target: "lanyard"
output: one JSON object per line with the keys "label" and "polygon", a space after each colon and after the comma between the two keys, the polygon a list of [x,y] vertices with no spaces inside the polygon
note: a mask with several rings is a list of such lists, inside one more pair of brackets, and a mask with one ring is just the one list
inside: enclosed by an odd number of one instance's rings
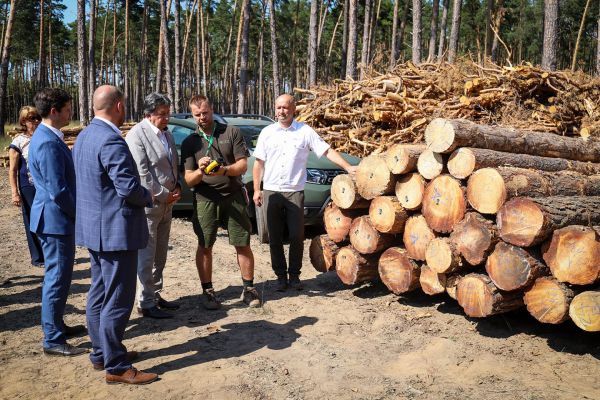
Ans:
{"label": "lanyard", "polygon": [[214,141],[214,134],[216,129],[216,125],[213,121],[212,133],[210,138],[208,138],[204,131],[203,131],[199,128],[200,133],[201,131],[204,138],[208,143],[208,146],[206,151],[205,156],[207,156]]}

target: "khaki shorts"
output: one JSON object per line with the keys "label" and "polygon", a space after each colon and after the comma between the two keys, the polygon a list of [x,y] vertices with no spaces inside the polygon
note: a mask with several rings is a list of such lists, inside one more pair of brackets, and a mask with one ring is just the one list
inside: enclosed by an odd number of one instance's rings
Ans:
{"label": "khaki shorts", "polygon": [[195,203],[193,219],[193,227],[198,239],[199,245],[203,247],[212,247],[215,243],[219,226],[224,226],[228,229],[229,242],[231,245],[241,247],[249,245],[252,226],[248,214],[246,201],[242,192],[239,192],[224,199],[217,203],[212,201],[195,199]]}

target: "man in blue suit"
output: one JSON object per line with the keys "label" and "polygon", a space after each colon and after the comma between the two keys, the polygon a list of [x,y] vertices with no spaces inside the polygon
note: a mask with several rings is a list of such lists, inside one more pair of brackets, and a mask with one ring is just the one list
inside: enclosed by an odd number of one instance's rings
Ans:
{"label": "man in blue suit", "polygon": [[75,249],[74,241],[75,203],[75,175],[71,152],[64,142],[62,133],[59,129],[67,125],[71,117],[71,96],[62,89],[45,88],[36,94],[34,100],[35,105],[42,118],[42,123],[38,126],[29,146],[29,166],[36,190],[30,216],[30,230],[36,233],[41,242],[45,260],[45,273],[42,294],[42,327],[44,335],[43,346],[44,352],[49,355],[72,356],[85,353],[85,349],[72,346],[66,342],[67,335],[85,332],[84,326],[68,327],[62,321],[72,277]]}
{"label": "man in blue suit", "polygon": [[76,244],[88,248],[90,254],[91,280],[86,313],[89,333],[93,348],[90,358],[93,368],[99,370],[106,369],[106,383],[146,384],[158,379],[157,374],[139,371],[132,366],[131,361],[137,356],[137,352],[128,352],[122,343],[125,330],[135,300],[138,250],[147,246],[148,232],[144,207],[152,207],[152,196],[141,184],[134,160],[118,128],[125,120],[125,102],[122,92],[114,86],[105,85],[98,88],[93,96],[94,119],[78,136],[73,152],[77,181],[77,191]]}

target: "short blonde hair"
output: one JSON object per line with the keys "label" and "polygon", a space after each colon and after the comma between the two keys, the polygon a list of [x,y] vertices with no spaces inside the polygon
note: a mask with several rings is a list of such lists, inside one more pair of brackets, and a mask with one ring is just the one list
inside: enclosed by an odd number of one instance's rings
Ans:
{"label": "short blonde hair", "polygon": [[193,95],[189,101],[189,105],[190,107],[193,105],[197,107],[200,107],[202,103],[207,103],[211,110],[213,109],[211,101],[205,96],[203,95]]}
{"label": "short blonde hair", "polygon": [[41,121],[41,117],[36,108],[32,106],[25,106],[20,109],[19,114],[19,118],[18,122],[21,127],[25,128],[25,121],[30,118],[35,117],[39,118]]}

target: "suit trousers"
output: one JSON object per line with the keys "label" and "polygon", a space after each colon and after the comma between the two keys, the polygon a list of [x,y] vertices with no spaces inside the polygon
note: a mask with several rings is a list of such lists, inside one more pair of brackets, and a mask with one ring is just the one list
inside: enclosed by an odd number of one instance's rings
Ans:
{"label": "suit trousers", "polygon": [[45,261],[45,270],[42,294],[41,322],[44,335],[43,347],[48,348],[60,345],[66,342],[63,319],[67,298],[71,283],[75,251],[74,235],[65,235],[43,234],[38,234],[43,250]]}
{"label": "suit trousers", "polygon": [[44,264],[44,259],[42,246],[39,239],[35,233],[30,231],[30,217],[31,208],[35,194],[35,188],[32,186],[25,186],[20,188],[22,214],[31,260],[32,265],[40,266]]}
{"label": "suit trousers", "polygon": [[102,363],[108,373],[120,373],[132,367],[126,356],[126,349],[122,342],[126,326],[129,320],[135,299],[137,250],[127,251],[100,252],[89,250],[91,267],[91,284],[88,295],[86,314],[89,334],[92,344],[92,352],[90,356],[91,363]]}
{"label": "suit trousers", "polygon": [[139,250],[137,266],[138,282],[138,302],[140,308],[152,308],[155,304],[156,294],[162,290],[163,284],[163,271],[166,263],[168,248],[168,244],[172,218],[172,204],[162,203],[158,203],[151,209],[146,209],[146,215],[149,232],[149,239],[146,248]]}
{"label": "suit trousers", "polygon": [[[304,191],[292,192],[279,192],[263,190],[264,202],[263,206],[266,211],[265,216],[266,216],[272,267],[275,273],[279,277],[284,277],[288,273],[291,275],[299,275],[301,270],[304,245]],[[286,225],[289,233],[289,271],[287,267],[283,245],[283,234]]]}

